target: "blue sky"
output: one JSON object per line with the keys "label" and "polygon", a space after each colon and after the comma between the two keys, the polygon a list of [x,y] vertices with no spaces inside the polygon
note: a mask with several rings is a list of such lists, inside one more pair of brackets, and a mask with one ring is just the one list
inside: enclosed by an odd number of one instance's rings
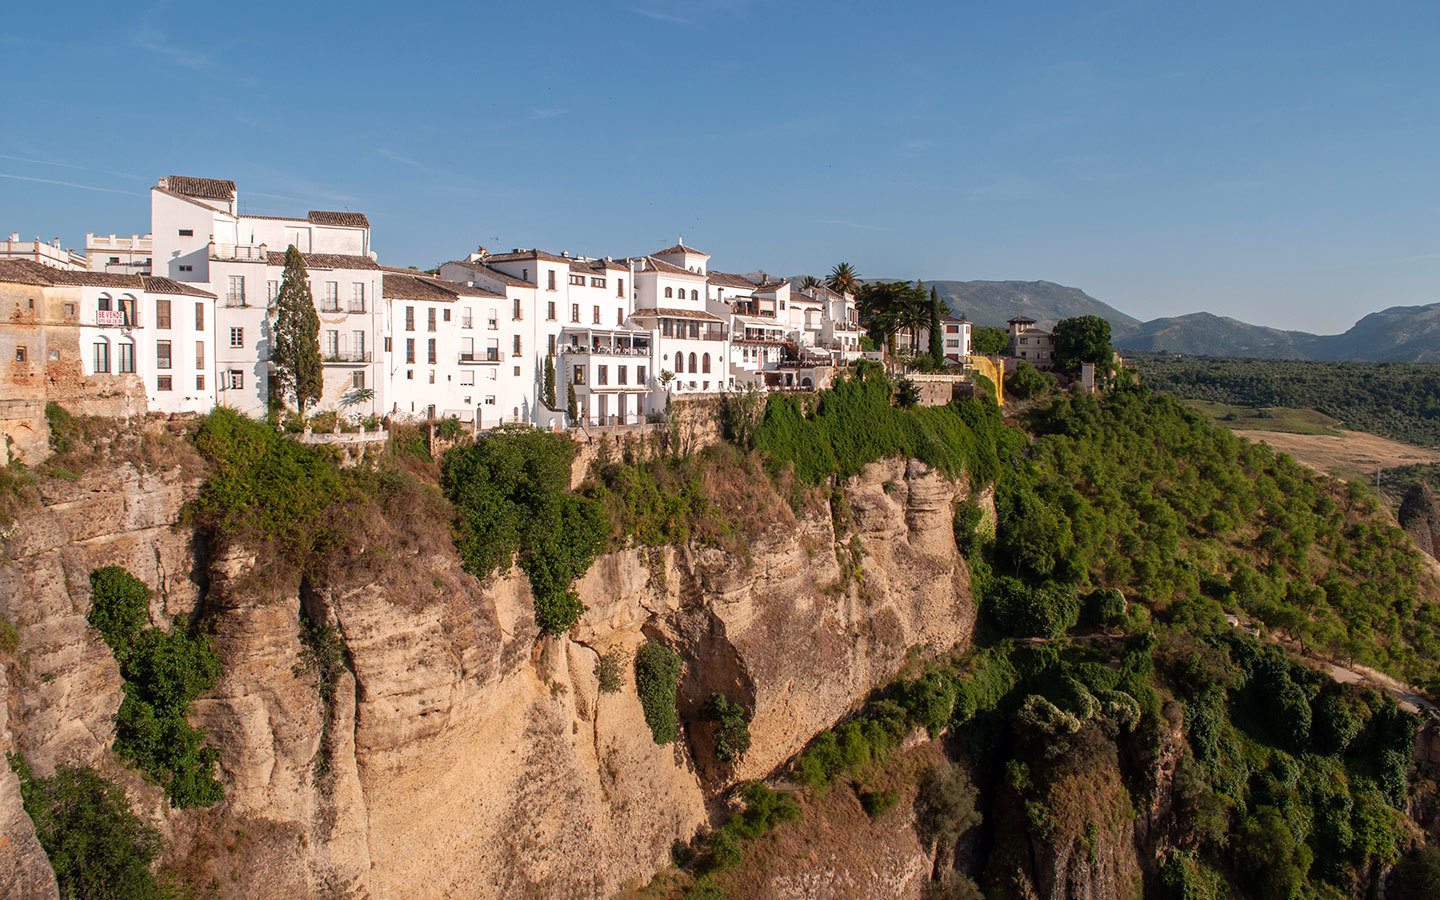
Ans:
{"label": "blue sky", "polygon": [[82,244],[85,231],[145,231],[148,186],[163,173],[235,178],[248,212],[286,214],[317,207],[366,211],[382,261],[427,266],[485,243],[617,256],[656,250],[681,234],[727,271],[820,272],[845,259],[866,276],[1050,280],[1075,285],[1141,319],[1201,309],[1280,327],[1336,332],[1374,308],[1440,300],[1440,2],[1322,2],[1180,4],[767,2],[759,0],[632,0],[616,3],[182,5],[14,4],[0,25],[0,75],[8,98],[0,143],[0,229]]}

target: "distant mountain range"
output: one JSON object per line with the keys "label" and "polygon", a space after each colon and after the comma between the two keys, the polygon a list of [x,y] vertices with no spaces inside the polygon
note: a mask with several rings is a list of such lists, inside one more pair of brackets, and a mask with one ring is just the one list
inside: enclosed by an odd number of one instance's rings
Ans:
{"label": "distant mountain range", "polygon": [[1008,319],[1022,314],[1048,325],[1064,317],[1097,314],[1111,323],[1117,347],[1128,350],[1246,358],[1440,363],[1440,303],[1418,306],[1392,307],[1366,316],[1341,335],[1322,335],[1260,326],[1203,312],[1142,322],[1075,288],[1044,281],[929,281],[955,312],[964,314],[975,324],[1004,327]]}

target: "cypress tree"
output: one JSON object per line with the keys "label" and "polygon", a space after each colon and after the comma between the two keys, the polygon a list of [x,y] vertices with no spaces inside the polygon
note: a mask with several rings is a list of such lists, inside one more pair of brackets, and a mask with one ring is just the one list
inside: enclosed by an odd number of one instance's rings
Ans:
{"label": "cypress tree", "polygon": [[276,395],[283,401],[287,394],[293,393],[298,411],[303,420],[307,406],[320,399],[323,388],[323,367],[318,344],[319,321],[309,284],[303,257],[295,246],[291,245],[286,251],[284,271],[276,302],[276,317],[271,358],[276,386]]}
{"label": "cypress tree", "polygon": [[544,380],[544,403],[547,408],[554,411],[556,407],[556,382],[555,359],[553,354],[547,354],[545,365]]}
{"label": "cypress tree", "polygon": [[929,345],[929,352],[936,368],[943,367],[945,360],[944,344],[941,323],[940,302],[936,288],[932,285],[930,298]]}

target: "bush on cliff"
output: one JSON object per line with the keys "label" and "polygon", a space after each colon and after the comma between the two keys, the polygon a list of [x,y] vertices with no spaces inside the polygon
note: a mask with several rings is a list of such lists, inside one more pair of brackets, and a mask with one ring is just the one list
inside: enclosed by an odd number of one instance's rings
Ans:
{"label": "bush on cliff", "polygon": [[534,592],[537,623],[544,632],[556,634],[566,632],[585,610],[571,586],[587,570],[604,545],[610,526],[599,503],[569,492],[570,467],[575,451],[573,442],[563,436],[527,428],[504,429],[471,445],[453,448],[445,454],[441,468],[441,486],[456,509],[457,543],[464,569],[481,578],[509,564],[517,554]]}
{"label": "bush on cliff", "polygon": [[104,779],[90,767],[60,766],[49,778],[36,778],[22,756],[8,753],[9,765],[18,778],[22,803],[55,874],[61,898],[123,898],[137,900],[167,896],[156,883],[149,867],[161,847],[158,832],[143,823],[130,809],[122,789]]}
{"label": "bush on cliff", "polygon": [[121,567],[111,566],[92,572],[90,624],[99,630],[116,657],[124,683],[124,698],[116,716],[115,752],[163,786],[173,807],[208,806],[220,800],[223,791],[216,777],[218,750],[203,745],[205,733],[190,726],[185,717],[192,701],[215,684],[220,672],[220,660],[203,636],[192,633],[178,617],[168,632],[148,625],[149,588]]}
{"label": "bush on cliff", "polygon": [[678,653],[666,645],[650,640],[640,647],[635,659],[635,672],[637,693],[655,743],[662,745],[672,743],[679,737],[679,720],[677,708],[677,692],[682,663]]}

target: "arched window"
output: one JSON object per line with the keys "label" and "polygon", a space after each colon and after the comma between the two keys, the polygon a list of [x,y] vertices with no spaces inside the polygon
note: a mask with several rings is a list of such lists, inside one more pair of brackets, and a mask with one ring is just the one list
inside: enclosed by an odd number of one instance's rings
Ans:
{"label": "arched window", "polygon": [[673,298],[673,288],[667,286],[665,289],[665,294],[664,294],[666,298]]}
{"label": "arched window", "polygon": [[694,301],[698,300],[698,290],[692,289],[690,293],[690,300]]}
{"label": "arched window", "polygon": [[684,353],[677,353],[675,361],[675,370],[676,374],[681,374],[684,370]]}
{"label": "arched window", "polygon": [[111,297],[107,294],[101,294],[97,301],[97,308],[101,311],[110,311],[112,302]]}
{"label": "arched window", "polygon": [[[102,337],[94,343],[94,374],[108,374],[110,370],[110,345],[108,340]],[[105,297],[107,303],[109,298]]]}
{"label": "arched window", "polygon": [[135,345],[133,341],[122,340],[117,342],[117,364],[116,371],[120,374],[132,374],[136,372],[135,357]]}
{"label": "arched window", "polygon": [[705,353],[702,358],[702,372],[707,374],[711,372],[711,358],[709,353]]}
{"label": "arched window", "polygon": [[692,352],[689,355],[689,370],[692,374],[697,371],[697,359],[696,354]]}
{"label": "arched window", "polygon": [[132,327],[138,325],[136,317],[136,301],[134,297],[130,295],[125,295],[119,299],[118,307],[122,314],[122,321],[124,325]]}

